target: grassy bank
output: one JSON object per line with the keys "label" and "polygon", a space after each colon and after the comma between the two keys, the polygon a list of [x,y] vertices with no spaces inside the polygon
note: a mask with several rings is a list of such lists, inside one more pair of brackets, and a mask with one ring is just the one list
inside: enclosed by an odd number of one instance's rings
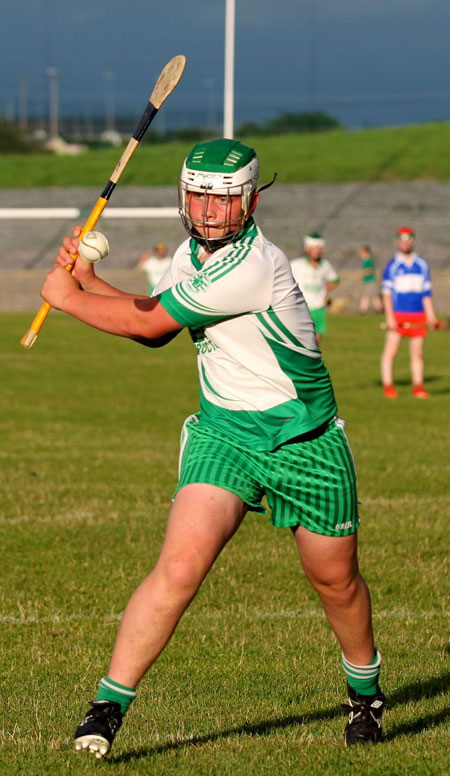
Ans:
{"label": "grassy bank", "polygon": [[[322,133],[296,135],[292,134],[269,137],[244,137],[239,139],[256,147],[261,161],[264,181],[278,170],[280,183],[416,180],[450,180],[450,123],[441,122],[400,128],[368,129],[355,131],[337,130]],[[88,151],[77,157],[57,157],[44,154],[18,155],[5,155],[1,158],[0,173],[0,187],[91,185],[103,188],[120,156],[118,149]],[[124,174],[120,185],[173,185],[177,181],[181,164],[192,144],[188,142],[173,142],[159,145],[142,144]]]}

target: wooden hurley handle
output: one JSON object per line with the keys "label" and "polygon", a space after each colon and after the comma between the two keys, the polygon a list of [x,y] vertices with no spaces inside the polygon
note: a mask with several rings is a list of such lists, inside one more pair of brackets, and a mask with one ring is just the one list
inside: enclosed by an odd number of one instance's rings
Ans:
{"label": "wooden hurley handle", "polygon": [[[41,328],[52,308],[47,302],[43,302],[29,329],[21,340],[21,345],[28,349],[32,347],[35,342]],[[108,201],[106,198],[99,197],[86,222],[79,237],[81,239],[88,232],[93,230],[103,211]],[[71,272],[77,258],[77,254],[73,255],[73,264],[65,266],[66,271]]]}
{"label": "wooden hurley handle", "polygon": [[[108,182],[93,208],[83,228],[79,240],[88,232],[93,230],[105,207],[120,177],[146,131],[160,107],[175,88],[182,76],[187,58],[183,55],[177,55],[170,60],[160,73],[147,105],[127,145]],[[26,348],[32,347],[45,320],[52,307],[45,301],[35,317],[30,328],[21,340],[21,344]],[[74,263],[66,266],[66,271],[72,271],[77,255],[73,255]]]}

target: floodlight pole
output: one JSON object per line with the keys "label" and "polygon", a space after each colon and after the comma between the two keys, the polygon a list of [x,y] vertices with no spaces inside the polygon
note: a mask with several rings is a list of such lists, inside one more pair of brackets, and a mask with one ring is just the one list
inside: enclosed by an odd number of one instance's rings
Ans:
{"label": "floodlight pole", "polygon": [[112,71],[107,71],[103,74],[106,84],[106,112],[105,129],[108,131],[115,131],[115,96],[114,87],[115,75]]}
{"label": "floodlight pole", "polygon": [[28,81],[26,77],[21,77],[19,81],[19,125],[22,130],[26,132],[28,125]]}
{"label": "floodlight pole", "polygon": [[224,91],[224,116],[223,135],[227,138],[233,138],[234,134],[234,60],[235,38],[235,0],[226,0],[225,19],[225,68]]}
{"label": "floodlight pole", "polygon": [[58,70],[54,67],[48,67],[46,73],[49,79],[49,134],[51,138],[57,137],[59,133],[59,102],[58,79]]}

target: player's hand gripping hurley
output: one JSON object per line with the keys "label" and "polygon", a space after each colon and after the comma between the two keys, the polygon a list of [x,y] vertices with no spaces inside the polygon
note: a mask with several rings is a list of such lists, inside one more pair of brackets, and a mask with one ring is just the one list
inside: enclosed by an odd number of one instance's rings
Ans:
{"label": "player's hand gripping hurley", "polygon": [[[88,232],[93,231],[118,181],[128,162],[160,107],[177,85],[183,73],[186,61],[185,55],[178,55],[171,59],[163,69],[160,74],[152,92],[145,110],[141,117],[129,142],[113,172],[107,184],[101,193],[90,214],[79,236],[79,241]],[[21,340],[21,344],[26,348],[32,347],[45,320],[52,307],[45,301],[35,317],[28,331]],[[77,253],[73,256],[73,264],[66,266],[66,270],[71,271],[77,258]]]}

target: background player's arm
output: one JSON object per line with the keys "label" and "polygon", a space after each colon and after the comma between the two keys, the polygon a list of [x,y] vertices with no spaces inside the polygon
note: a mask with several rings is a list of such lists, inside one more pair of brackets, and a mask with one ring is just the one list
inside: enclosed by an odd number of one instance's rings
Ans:
{"label": "background player's arm", "polygon": [[335,288],[336,288],[340,281],[340,279],[334,267],[328,262],[326,265],[327,269],[325,280],[326,284],[326,289],[327,295]]}
{"label": "background player's arm", "polygon": [[392,296],[390,292],[384,289],[382,295],[384,308],[385,312],[386,324],[388,329],[397,329],[397,324],[394,315]]}
{"label": "background player's arm", "polygon": [[434,328],[438,322],[434,309],[432,298],[431,296],[425,296],[423,299],[423,304],[426,317],[428,325]]}
{"label": "background player's arm", "polygon": [[137,269],[142,270],[142,268],[146,261],[151,257],[152,253],[149,249],[140,255],[137,266]]}

